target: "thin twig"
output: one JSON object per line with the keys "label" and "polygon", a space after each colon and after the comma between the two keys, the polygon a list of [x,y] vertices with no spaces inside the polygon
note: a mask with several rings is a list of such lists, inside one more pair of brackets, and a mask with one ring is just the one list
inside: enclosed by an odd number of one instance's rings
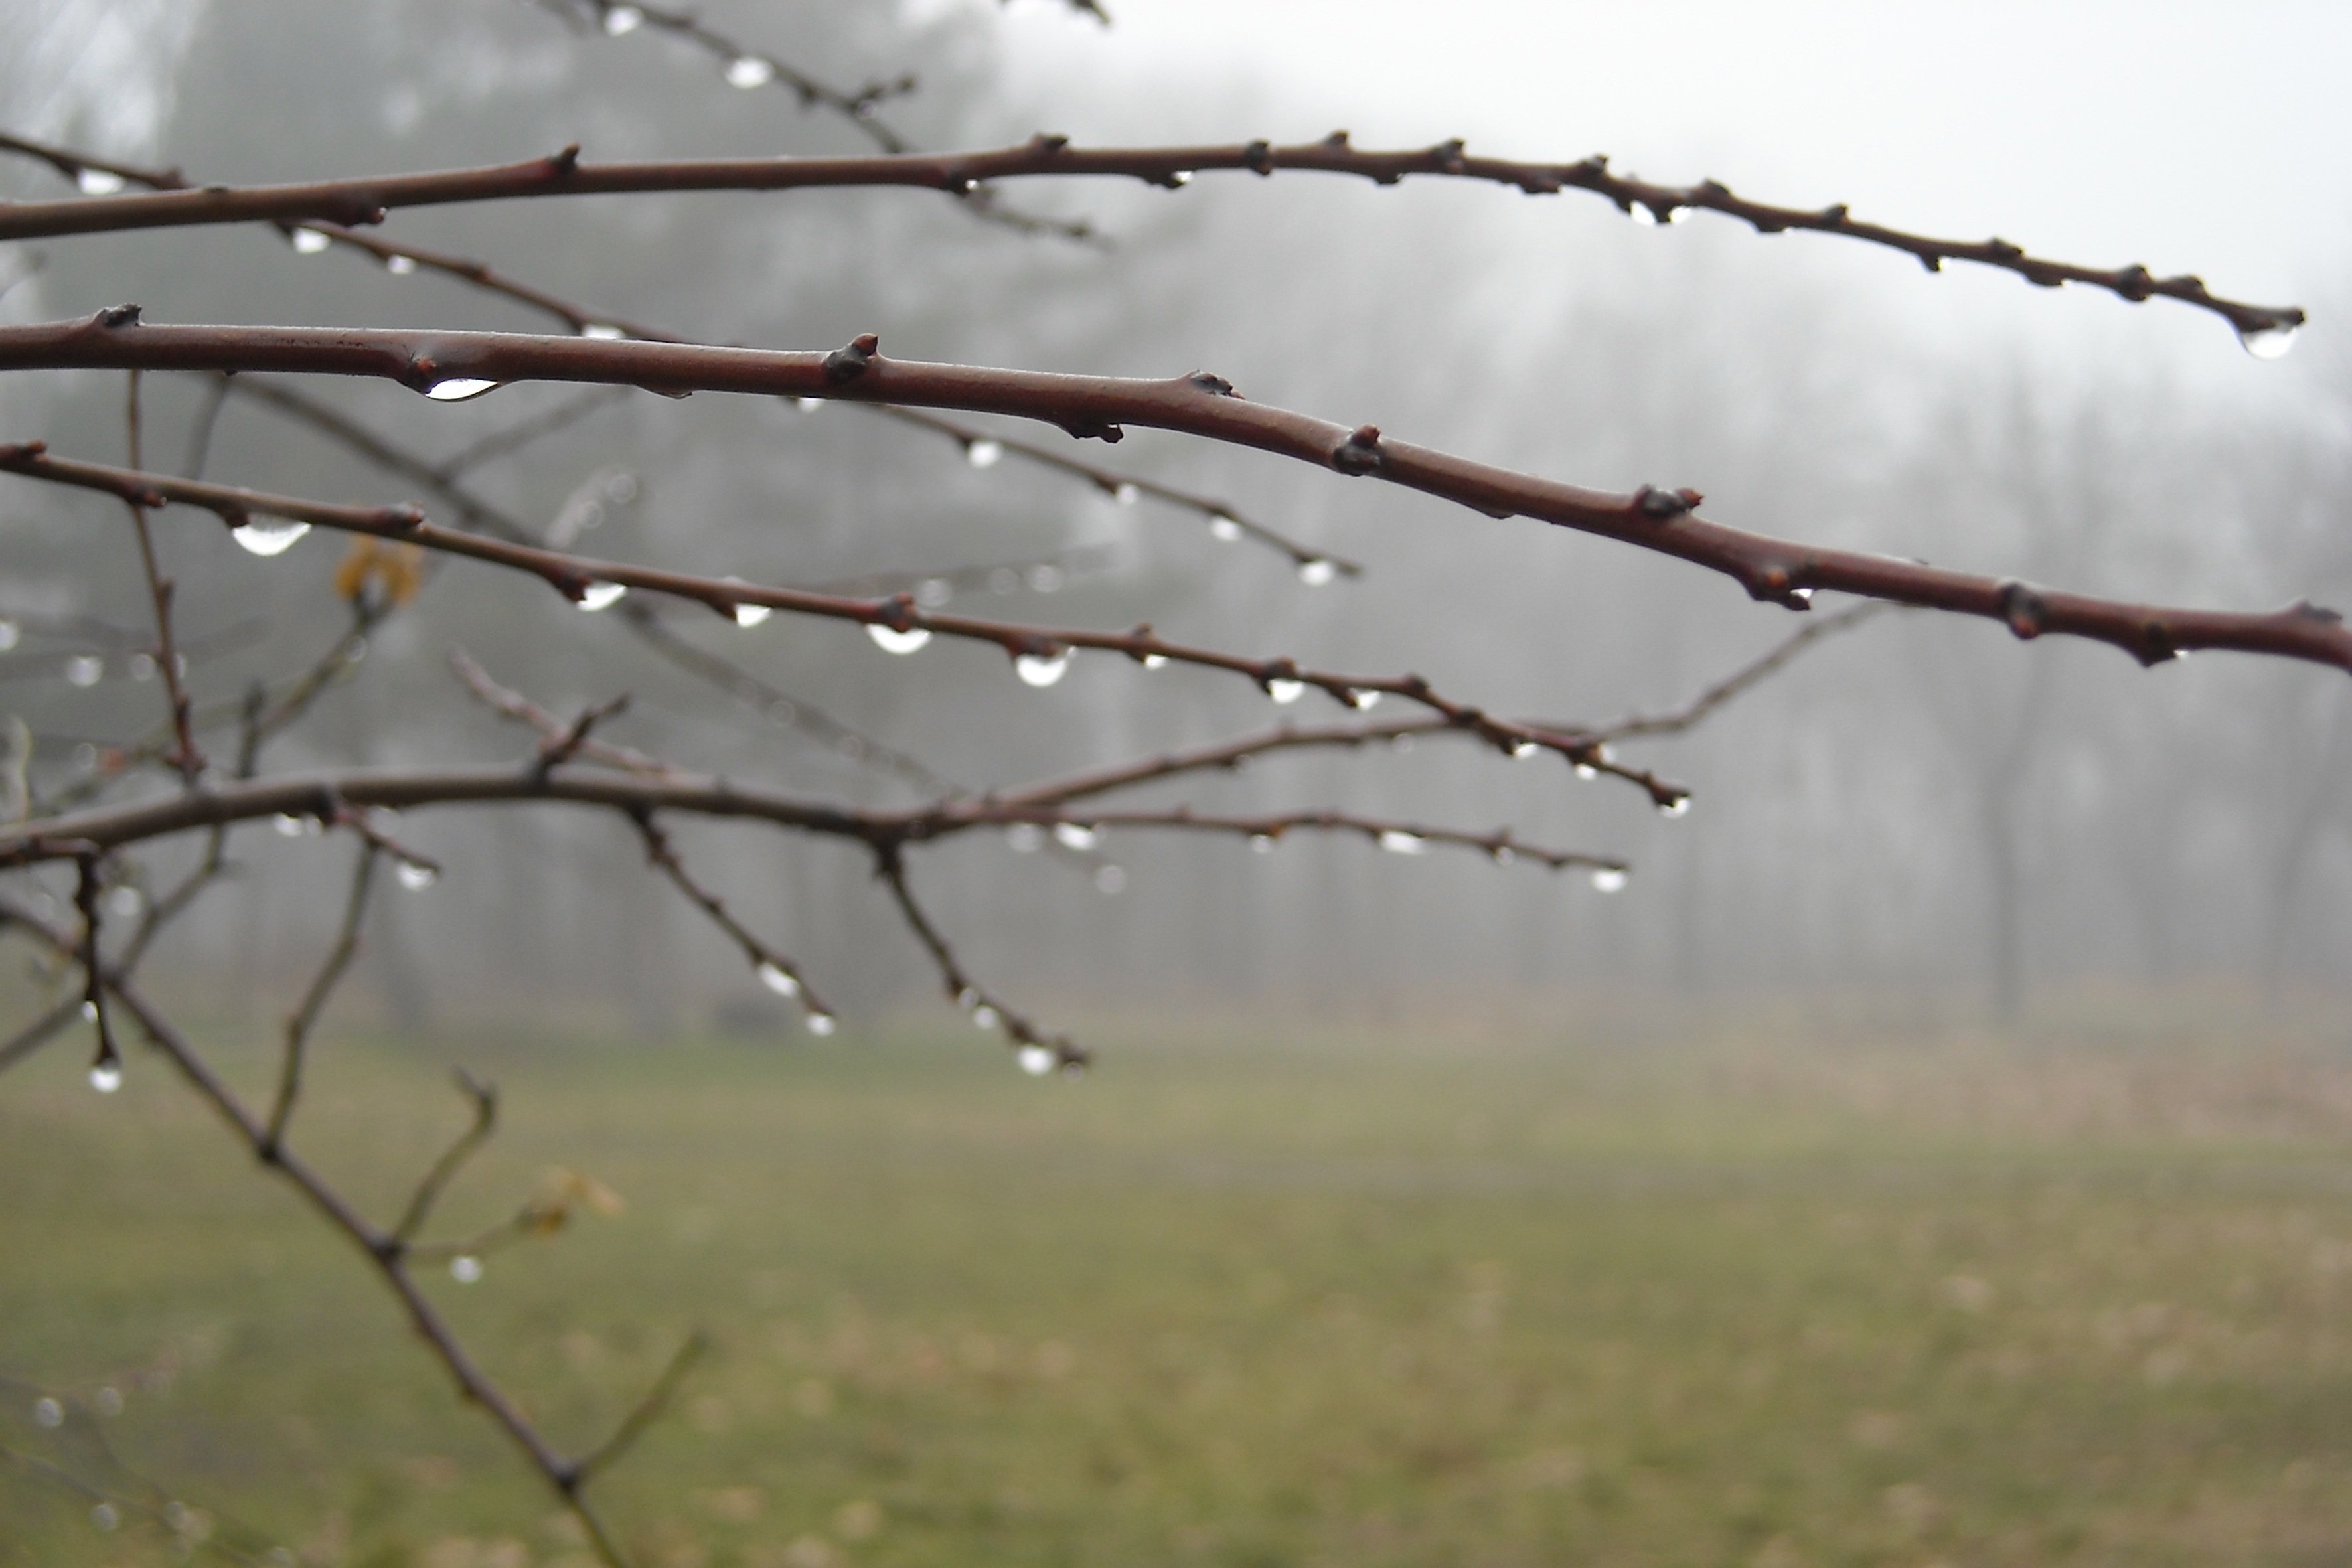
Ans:
{"label": "thin twig", "polygon": [[462,1133],[445,1150],[422,1178],[399,1218],[389,1233],[389,1240],[398,1248],[409,1246],[427,1221],[446,1187],[470,1157],[495,1133],[499,1095],[495,1084],[478,1081],[462,1068],[453,1069],[454,1081],[471,1107],[471,1121]]}
{"label": "thin twig", "polygon": [[360,948],[361,930],[366,916],[374,871],[381,852],[375,843],[363,841],[355,866],[341,924],[336,939],[295,1011],[287,1019],[278,1092],[266,1123],[265,1142],[272,1150],[281,1146],[300,1090],[309,1037],[330,996]]}

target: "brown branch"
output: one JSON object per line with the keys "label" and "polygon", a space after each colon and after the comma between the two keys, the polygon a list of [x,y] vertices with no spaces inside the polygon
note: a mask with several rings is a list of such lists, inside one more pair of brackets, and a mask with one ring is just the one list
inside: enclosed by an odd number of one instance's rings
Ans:
{"label": "brown branch", "polygon": [[360,932],[366,915],[379,849],[373,842],[364,842],[356,862],[340,932],[296,1010],[287,1018],[278,1091],[265,1127],[265,1144],[272,1151],[281,1148],[301,1087],[308,1039],[325,1004],[360,948]]}
{"label": "brown branch", "polygon": [[546,196],[649,192],[908,186],[968,196],[987,180],[1113,175],[1177,189],[1204,172],[1315,170],[1393,184],[1409,175],[1465,178],[1548,195],[1573,187],[1598,194],[1629,213],[1668,223],[1686,210],[1713,210],[1769,234],[1798,229],[1837,235],[1902,251],[1936,271],[1947,261],[1965,261],[2012,272],[2042,287],[2077,283],[2136,302],[2160,296],[2219,314],[2250,340],[2293,331],[2305,320],[2300,308],[2254,305],[2217,297],[2194,275],[2158,278],[2141,264],[2102,269],[2036,257],[2003,239],[1968,241],[1927,237],[1854,220],[1843,204],[1811,210],[1750,202],[1714,180],[1676,187],[1614,174],[1600,156],[1563,164],[1469,156],[1459,139],[1402,152],[1358,150],[1339,132],[1324,141],[1278,147],[1265,142],[1179,147],[1082,149],[1055,135],[1002,149],[958,153],[593,163],[581,162],[576,148],[516,163],[457,170],[273,185],[158,191],[49,202],[0,204],[0,239],[242,222],[374,224],[394,208]]}
{"label": "brown branch", "polygon": [[1634,714],[1587,731],[1599,742],[1678,734],[1689,731],[1722,707],[1779,671],[1815,644],[1853,629],[1896,607],[1882,602],[1866,602],[1816,619],[1678,708],[1657,714]]}
{"label": "brown branch", "polygon": [[1064,1035],[1045,1033],[1031,1019],[982,988],[963,970],[948,942],[912,895],[897,844],[877,847],[877,875],[888,888],[908,925],[938,967],[947,996],[981,1027],[999,1031],[1014,1049],[1023,1069],[1040,1076],[1059,1069],[1068,1074],[1082,1073],[1092,1056]]}
{"label": "brown branch", "polygon": [[981,804],[958,812],[959,825],[1035,823],[1077,837],[1080,845],[1091,847],[1101,832],[1115,828],[1150,828],[1213,833],[1241,837],[1266,848],[1293,830],[1356,834],[1393,853],[1417,856],[1433,845],[1475,849],[1502,865],[1526,859],[1555,870],[1583,867],[1595,872],[1596,886],[1612,892],[1622,887],[1631,868],[1621,859],[1521,843],[1507,829],[1483,835],[1328,809],[1254,815],[1199,814],[1187,805],[1163,811],[1139,810],[1065,813],[1022,805]]}
{"label": "brown branch", "polygon": [[912,93],[918,85],[913,75],[871,81],[852,91],[835,88],[771,54],[747,47],[706,25],[696,13],[625,0],[536,0],[541,8],[576,24],[582,19],[607,37],[618,38],[644,29],[660,32],[692,46],[719,63],[726,84],[742,90],[774,85],[793,94],[804,110],[822,108],[838,114],[885,152],[907,152],[908,144],[878,117],[877,109],[887,100]]}
{"label": "brown branch", "polygon": [[[196,742],[191,722],[191,700],[182,678],[181,658],[174,640],[172,610],[176,584],[161,573],[144,505],[137,499],[126,496],[124,502],[133,522],[143,575],[148,589],[156,628],[154,653],[177,749],[164,759],[181,773],[184,784],[193,788],[205,768],[205,761]],[[129,374],[126,405],[129,464],[133,471],[142,468],[142,373],[133,369]]]}
{"label": "brown branch", "polygon": [[409,1249],[428,1219],[445,1189],[469,1158],[495,1133],[499,1095],[495,1085],[478,1081],[460,1068],[454,1071],[454,1081],[471,1107],[471,1118],[467,1127],[425,1172],[389,1236],[392,1244],[404,1250]]}
{"label": "brown branch", "polygon": [[310,500],[49,458],[42,443],[0,447],[0,468],[58,483],[209,510],[234,529],[260,515],[409,542],[425,549],[477,559],[537,576],[585,608],[605,608],[634,587],[698,602],[733,620],[745,605],[862,624],[887,647],[908,653],[934,634],[995,645],[1005,651],[1028,683],[1047,686],[1059,679],[1076,648],[1116,652],[1149,668],[1171,662],[1225,671],[1256,683],[1279,703],[1294,700],[1311,687],[1354,709],[1378,694],[1402,697],[1507,752],[1531,745],[1575,758],[1581,747],[1548,731],[1507,722],[1436,693],[1421,676],[1370,677],[1304,669],[1287,658],[1255,658],[1167,641],[1143,625],[1128,633],[1107,633],[1012,623],[917,609],[910,595],[878,601],[845,597],[592,560],[436,527],[413,506],[362,507]]}
{"label": "brown branch", "polygon": [[580,1484],[583,1485],[622,1458],[667,1409],[695,1363],[708,1351],[709,1337],[698,1331],[689,1335],[638,1403],[625,1415],[604,1443],[580,1458],[573,1467]]}
{"label": "brown branch", "polygon": [[[548,744],[562,740],[567,729],[556,716],[512,689],[498,684],[478,663],[462,649],[453,649],[449,656],[450,666],[475,698],[502,716],[532,728]],[[615,746],[583,735],[570,748],[565,760],[576,756],[625,772],[659,776],[675,776],[677,771],[656,758],[632,749]]]}
{"label": "brown branch", "polygon": [[836,1029],[839,1016],[811,990],[798,964],[762,941],[733,916],[722,899],[698,882],[687,868],[667,835],[656,824],[651,810],[637,809],[625,812],[642,837],[649,862],[660,869],[679,891],[742,949],[761,984],[772,993],[799,1002],[809,1031],[823,1037]]}
{"label": "brown branch", "polygon": [[[665,391],[715,390],[945,405],[1034,418],[1108,440],[1128,423],[1175,430],[1413,488],[1498,518],[1520,514],[1674,555],[1731,575],[1753,596],[1801,609],[1822,589],[2002,621],[2020,636],[2072,635],[2108,642],[2151,665],[2204,647],[2267,653],[2352,668],[2352,637],[2335,613],[2305,604],[2270,614],[2201,611],[2104,600],[1874,554],[1812,547],[1728,528],[1696,517],[1697,491],[1644,487],[1630,497],[1590,490],[1386,439],[1374,426],[1346,427],[1244,399],[1213,375],[1143,381],[887,361],[871,334],[831,353],[490,334],[277,328],[138,326],[129,307],[80,321],[0,330],[0,369],[131,368],[206,370],[261,369],[389,378],[420,389],[533,380],[630,383]],[[38,456],[20,447],[9,465],[22,470]]]}

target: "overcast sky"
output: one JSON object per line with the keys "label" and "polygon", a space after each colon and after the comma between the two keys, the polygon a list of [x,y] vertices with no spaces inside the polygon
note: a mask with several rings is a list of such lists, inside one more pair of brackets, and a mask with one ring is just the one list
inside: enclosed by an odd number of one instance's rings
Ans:
{"label": "overcast sky", "polygon": [[[1056,0],[1019,0],[1003,15],[1008,62],[1025,95],[1066,110],[1055,128],[1099,137],[1144,132],[1232,135],[1235,82],[1297,106],[1286,122],[1252,133],[1299,135],[1347,124],[1362,142],[1424,142],[1457,133],[1495,153],[1566,158],[1606,151],[1620,167],[1665,181],[1715,176],[1756,197],[1804,204],[1848,201],[1859,215],[1959,237],[1999,234],[2069,260],[2200,272],[2220,291],[2267,302],[2334,296],[2352,260],[2352,4],[1905,4],[1878,0],[1664,0],[1602,5],[1527,0],[1109,0],[1117,24],[1108,30],[1074,19]],[[1121,94],[1123,83],[1170,75],[1199,85],[1192,126],[1159,95]],[[923,9],[978,0],[916,0]]]}

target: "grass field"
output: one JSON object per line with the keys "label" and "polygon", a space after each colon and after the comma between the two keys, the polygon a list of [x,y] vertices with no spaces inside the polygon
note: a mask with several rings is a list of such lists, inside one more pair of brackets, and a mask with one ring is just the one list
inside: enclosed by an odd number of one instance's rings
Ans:
{"label": "grass field", "polygon": [[[608,1510],[653,1568],[823,1568],[857,1564],[2313,1564],[2352,1562],[2352,1058],[2188,1024],[2056,1021],[2023,1045],[1700,1022],[1644,1043],[1556,1024],[1496,1038],[1295,1038],[1223,1028],[1122,1046],[1084,1083],[1028,1081],[970,1032],[809,1045],[332,1041],[296,1140],[383,1215],[462,1116],[441,1067],[466,1060],[503,1085],[509,1126],[453,1197],[444,1235],[499,1218],[560,1163],[608,1184],[627,1209],[491,1258],[480,1281],[436,1288],[486,1362],[565,1441],[590,1440],[698,1325],[716,1342],[675,1412],[601,1488]],[[29,1386],[0,1384],[0,1563],[110,1565],[185,1561],[171,1532],[130,1514],[110,1532],[46,1465],[92,1475],[91,1433],[188,1506],[187,1531],[280,1543],[321,1567],[513,1568],[583,1560],[539,1487],[405,1333],[367,1271],[236,1151],[152,1058],[100,1100],[58,1051],[0,1081],[0,1371]],[[60,1396],[60,1426],[36,1418],[40,1389]],[[226,1057],[256,1083],[266,1058],[250,1048]]]}

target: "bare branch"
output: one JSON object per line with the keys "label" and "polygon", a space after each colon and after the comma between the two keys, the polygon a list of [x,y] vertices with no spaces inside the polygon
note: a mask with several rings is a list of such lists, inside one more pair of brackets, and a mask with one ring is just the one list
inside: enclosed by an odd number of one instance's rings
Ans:
{"label": "bare branch", "polygon": [[[2021,637],[2064,634],[2109,642],[2150,665],[2203,647],[2266,653],[2352,668],[2352,637],[2335,613],[2305,604],[2270,614],[2201,611],[2100,599],[1877,555],[1797,544],[1700,520],[1697,491],[1644,487],[1630,497],[1585,489],[1386,439],[1375,426],[1346,427],[1241,398],[1221,379],[1202,374],[1167,381],[1139,381],[886,361],[870,333],[831,353],[482,334],[281,328],[143,327],[127,307],[79,321],[0,329],[0,368],[267,369],[381,377],[421,389],[484,387],[518,380],[625,382],[669,391],[706,389],[958,406],[1045,420],[1081,434],[1114,439],[1127,423],[1179,430],[1425,491],[1498,518],[1521,514],[1688,560],[1734,577],[1752,596],[1802,609],[1822,589],[1999,620]],[[304,519],[383,533],[405,514],[333,509],[303,512]],[[171,496],[173,480],[107,474],[76,464],[94,489]],[[37,448],[15,447],[0,464],[27,473],[43,462]],[[944,629],[944,620],[918,618],[907,624]],[[717,605],[729,601],[699,591],[683,594]]]}
{"label": "bare branch", "polygon": [[549,196],[664,191],[773,190],[852,186],[908,186],[968,197],[985,181],[1035,177],[1113,176],[1178,189],[1205,172],[1315,170],[1393,184],[1409,175],[1462,178],[1503,184],[1534,195],[1582,188],[1656,222],[1670,222],[1689,209],[1717,212],[1768,234],[1801,229],[1840,236],[1905,252],[1936,271],[1947,261],[1965,261],[2013,272],[2043,288],[2076,283],[2135,302],[2163,296],[2221,315],[2247,338],[2295,330],[2305,318],[2300,308],[2252,305],[2215,296],[2193,275],[2159,278],[2139,264],[2103,269],[2035,257],[2003,238],[1972,241],[1934,237],[1854,220],[1843,204],[1810,210],[1749,202],[1712,179],[1675,187],[1614,174],[1601,156],[1572,163],[1533,163],[1470,156],[1458,138],[1413,151],[1360,151],[1339,132],[1324,141],[1278,147],[1266,142],[1181,147],[1082,149],[1050,134],[1011,148],[963,153],[587,163],[571,148],[552,156],[481,168],[276,185],[156,191],[41,203],[0,204],[0,239],[255,221],[368,225],[402,207]]}
{"label": "bare branch", "polygon": [[877,875],[887,885],[908,927],[935,963],[949,999],[969,1015],[979,1027],[996,1030],[1014,1047],[1023,1069],[1041,1076],[1058,1068],[1071,1075],[1083,1072],[1092,1056],[1064,1035],[1046,1033],[1029,1018],[979,985],[963,969],[944,937],[914,898],[898,847],[892,843],[877,847]]}
{"label": "bare branch", "polygon": [[635,587],[697,602],[741,625],[747,606],[864,624],[887,650],[912,653],[935,635],[997,645],[1010,657],[1025,683],[1043,687],[1058,681],[1076,648],[1116,652],[1149,669],[1171,662],[1225,671],[1256,683],[1278,704],[1295,700],[1311,688],[1354,710],[1384,694],[1412,701],[1509,753],[1532,746],[1579,761],[1589,747],[1540,729],[1510,723],[1441,695],[1421,676],[1360,676],[1302,668],[1289,658],[1253,658],[1161,639],[1146,624],[1123,634],[1010,623],[917,609],[909,594],[883,600],[856,599],[597,561],[441,529],[411,506],[366,508],[315,501],[48,458],[42,443],[0,447],[0,468],[84,489],[204,508],[235,529],[261,515],[404,542],[424,548],[481,560],[537,576],[586,609],[604,609]]}
{"label": "bare branch", "polygon": [[800,967],[743,926],[718,896],[693,879],[667,835],[656,824],[649,808],[625,811],[641,836],[649,860],[717,926],[743,950],[761,984],[772,993],[799,1002],[809,1031],[821,1037],[832,1035],[837,1026],[838,1016],[810,989]]}
{"label": "bare branch", "polygon": [[300,1090],[308,1039],[323,1007],[360,947],[360,932],[366,915],[375,867],[381,851],[373,842],[363,842],[355,868],[339,933],[296,1010],[287,1019],[278,1092],[265,1126],[265,1142],[271,1151],[281,1147]]}
{"label": "bare branch", "polygon": [[[175,584],[161,574],[144,507],[139,500],[124,498],[132,521],[156,626],[155,657],[177,749],[165,759],[181,772],[184,784],[193,787],[206,765],[191,726],[191,701],[183,681],[182,658],[174,643],[172,611]],[[129,373],[126,410],[129,463],[133,470],[143,468],[141,397],[142,373],[135,370]]]}
{"label": "bare branch", "polygon": [[420,1181],[402,1215],[389,1232],[389,1240],[395,1248],[407,1249],[424,1226],[446,1188],[466,1163],[495,1132],[499,1096],[495,1085],[478,1081],[461,1068],[454,1071],[455,1083],[470,1104],[472,1115],[467,1127],[440,1155]]}
{"label": "bare branch", "polygon": [[623,1458],[643,1434],[665,1413],[691,1369],[708,1349],[708,1336],[698,1331],[689,1335],[638,1403],[627,1413],[605,1442],[579,1459],[574,1468],[579,1484],[583,1485]]}

